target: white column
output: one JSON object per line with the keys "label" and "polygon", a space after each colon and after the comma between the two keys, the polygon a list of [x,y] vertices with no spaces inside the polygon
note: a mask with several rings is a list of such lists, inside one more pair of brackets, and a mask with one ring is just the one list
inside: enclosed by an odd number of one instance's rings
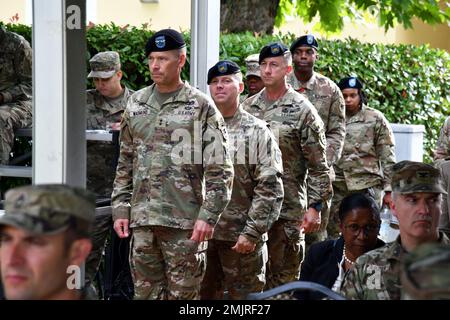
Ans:
{"label": "white column", "polygon": [[85,59],[86,55],[85,18],[86,5],[85,0],[33,0],[33,183],[65,183],[71,185],[84,187],[86,183],[86,169],[85,108],[86,72]]}
{"label": "white column", "polygon": [[191,0],[191,41],[190,64],[190,83],[202,91],[208,93],[207,78],[208,69],[214,65],[218,61],[219,57],[220,20],[220,0]]}

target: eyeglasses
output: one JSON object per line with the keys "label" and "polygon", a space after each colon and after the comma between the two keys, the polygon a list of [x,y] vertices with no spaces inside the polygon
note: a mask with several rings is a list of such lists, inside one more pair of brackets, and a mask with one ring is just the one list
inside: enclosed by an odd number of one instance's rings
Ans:
{"label": "eyeglasses", "polygon": [[364,233],[366,235],[370,235],[377,234],[380,228],[380,226],[375,224],[371,224],[363,226],[359,226],[358,224],[350,224],[343,227],[350,232],[355,236],[358,236],[360,233],[362,229]]}

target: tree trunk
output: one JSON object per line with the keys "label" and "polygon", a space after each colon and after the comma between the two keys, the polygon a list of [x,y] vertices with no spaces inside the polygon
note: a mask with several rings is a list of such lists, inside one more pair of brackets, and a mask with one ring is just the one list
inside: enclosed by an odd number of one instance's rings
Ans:
{"label": "tree trunk", "polygon": [[280,0],[221,0],[221,32],[237,32],[248,31],[271,34],[273,30],[278,7]]}

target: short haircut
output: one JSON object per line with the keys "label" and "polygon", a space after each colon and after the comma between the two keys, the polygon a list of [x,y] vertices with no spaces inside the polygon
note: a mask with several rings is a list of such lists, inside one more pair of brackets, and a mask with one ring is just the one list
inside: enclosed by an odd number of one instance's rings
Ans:
{"label": "short haircut", "polygon": [[362,208],[365,209],[370,209],[374,219],[380,221],[380,209],[379,207],[373,198],[362,193],[353,193],[344,198],[341,203],[339,208],[338,215],[341,222],[343,222],[346,216],[354,209]]}

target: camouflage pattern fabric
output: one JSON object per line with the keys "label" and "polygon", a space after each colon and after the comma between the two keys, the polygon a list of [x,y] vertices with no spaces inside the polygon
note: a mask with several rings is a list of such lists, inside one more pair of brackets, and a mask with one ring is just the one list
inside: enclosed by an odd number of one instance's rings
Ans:
{"label": "camouflage pattern fabric", "polygon": [[328,163],[330,167],[340,158],[344,143],[345,133],[345,102],[340,89],[332,80],[314,71],[312,76],[307,82],[302,84],[296,77],[293,71],[288,77],[288,83],[292,86],[294,90],[305,96],[314,106],[317,110],[324,124],[327,147],[326,153]]}
{"label": "camouflage pattern fabric", "polygon": [[214,230],[214,240],[237,241],[239,235],[243,235],[254,242],[262,241],[263,237],[267,237],[267,233],[273,222],[277,220],[282,206],[284,192],[281,176],[283,171],[282,167],[281,152],[272,133],[266,123],[249,114],[240,107],[232,118],[225,119],[230,139],[229,148],[234,167],[234,176],[231,200],[223,213]]}
{"label": "camouflage pattern fabric", "polygon": [[[8,190],[5,195],[4,213],[0,214],[0,225],[9,225],[26,230],[31,233],[38,234],[54,234],[65,231],[70,226],[75,225],[78,231],[87,235],[90,231],[92,223],[94,219],[95,203],[95,198],[93,194],[79,188],[56,184],[45,184],[41,185],[36,185],[19,187]],[[74,219],[79,222],[74,223]]]}
{"label": "camouflage pattern fabric", "polygon": [[448,117],[447,117],[440,131],[440,134],[436,144],[436,148],[434,156],[435,161],[436,160],[450,160],[450,116]]}
{"label": "camouflage pattern fabric", "polygon": [[441,299],[450,300],[450,246],[433,243],[427,243],[418,247],[405,257],[402,267],[401,273],[402,291],[402,299],[407,300],[425,299],[430,300],[434,300]]}
{"label": "camouflage pattern fabric", "polygon": [[450,213],[449,209],[450,197],[450,161],[443,161],[439,166],[441,171],[441,175],[443,187],[447,192],[447,194],[442,196],[442,204],[441,209],[442,209],[439,221],[439,229],[443,232],[450,238]]}
{"label": "camouflage pattern fabric", "polygon": [[9,161],[9,157],[14,141],[14,130],[30,126],[32,122],[32,50],[29,44],[23,37],[11,32],[5,30],[3,26],[0,26],[0,93],[4,100],[0,106],[0,164],[7,164]]}
{"label": "camouflage pattern fabric", "polygon": [[323,123],[316,110],[310,102],[291,88],[289,88],[285,95],[271,105],[267,105],[264,97],[265,89],[246,100],[243,104],[245,110],[257,117],[266,121],[277,139],[282,153],[283,167],[284,172],[283,179],[285,194],[280,217],[289,220],[302,221],[308,205],[327,200],[331,194],[331,186],[329,174],[329,168],[326,161],[325,148],[326,144]]}
{"label": "camouflage pattern fabric", "polygon": [[295,281],[299,279],[301,263],[303,261],[305,254],[305,246],[304,233],[300,231],[298,222],[279,218],[279,220],[275,222],[269,232],[269,239],[268,243],[269,259],[267,266],[266,283],[265,290],[273,288],[289,282]]}
{"label": "camouflage pattern fabric", "polygon": [[174,96],[159,105],[154,96],[155,85],[140,90],[131,96],[121,122],[120,153],[112,197],[114,220],[121,218],[129,219],[131,228],[140,226],[155,225],[184,229],[192,229],[196,220],[201,219],[215,225],[230,199],[233,176],[233,166],[228,149],[228,138],[224,120],[212,101],[205,95],[185,82],[182,89]]}
{"label": "camouflage pattern fabric", "polygon": [[[360,300],[400,300],[402,287],[400,279],[402,263],[406,253],[401,244],[399,235],[396,241],[389,243],[378,249],[370,251],[364,254],[357,259],[355,264],[345,276],[343,285],[340,293],[344,295],[347,299]],[[450,240],[442,233],[440,232],[439,243],[447,245],[450,245]]]}
{"label": "camouflage pattern fabric", "polygon": [[230,249],[235,245],[235,241],[209,240],[207,254],[207,266],[201,289],[201,299],[205,300],[220,299],[224,299],[224,290],[227,290],[228,294],[227,298],[235,300],[245,300],[248,294],[254,292],[260,292],[264,289],[265,282],[266,264],[268,259],[267,246],[265,241],[258,242],[254,251],[247,254],[238,253]]}
{"label": "camouflage pattern fabric", "polygon": [[134,283],[135,299],[140,300],[172,300],[179,299],[190,300],[199,299],[199,293],[206,266],[206,258],[207,240],[199,243],[189,239],[193,231],[157,226],[149,227],[134,227],[130,244],[130,265]]}

